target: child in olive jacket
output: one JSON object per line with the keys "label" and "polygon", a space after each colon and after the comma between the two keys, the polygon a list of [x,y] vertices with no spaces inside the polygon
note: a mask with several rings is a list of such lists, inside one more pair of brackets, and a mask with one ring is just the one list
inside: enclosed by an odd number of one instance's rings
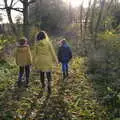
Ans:
{"label": "child in olive jacket", "polygon": [[63,79],[65,79],[68,75],[68,64],[72,57],[72,52],[70,48],[66,42],[66,40],[64,39],[62,40],[61,41],[61,45],[58,50],[58,59],[59,61],[62,65]]}
{"label": "child in olive jacket", "polygon": [[26,82],[25,80],[26,84],[26,88],[28,86],[29,80],[30,70],[30,66],[32,63],[32,58],[30,48],[27,42],[27,39],[25,38],[21,38],[19,41],[17,46],[16,47],[15,57],[16,59],[16,63],[19,67],[19,72],[18,79],[17,83],[19,87],[20,87],[23,75],[24,75],[24,71],[25,73],[25,74],[26,80],[25,78]]}

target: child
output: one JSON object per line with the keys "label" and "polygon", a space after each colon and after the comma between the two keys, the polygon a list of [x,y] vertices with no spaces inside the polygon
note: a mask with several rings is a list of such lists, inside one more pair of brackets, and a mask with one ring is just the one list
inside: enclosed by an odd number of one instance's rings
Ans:
{"label": "child", "polygon": [[18,43],[16,50],[15,56],[16,60],[16,63],[19,67],[19,71],[18,82],[17,80],[18,87],[20,87],[23,75],[24,75],[24,71],[25,71],[25,75],[26,79],[25,78],[26,82],[25,80],[26,84],[24,85],[27,87],[29,82],[30,68],[30,66],[32,62],[32,58],[30,48],[27,42],[27,39],[25,38],[21,38]]}
{"label": "child", "polygon": [[40,71],[40,77],[43,90],[45,87],[45,74],[46,74],[48,82],[48,87],[47,85],[48,90],[48,94],[51,94],[51,82],[52,78],[51,74],[52,68],[54,63],[57,63],[57,58],[55,52],[51,43],[48,38],[47,34],[43,31],[42,31],[38,33],[37,36],[36,40],[35,51],[34,64],[36,69]]}
{"label": "child", "polygon": [[68,75],[68,64],[72,57],[72,53],[70,48],[67,44],[65,39],[64,39],[62,40],[61,41],[61,45],[58,50],[58,59],[60,63],[61,61],[62,66],[63,78],[64,80]]}

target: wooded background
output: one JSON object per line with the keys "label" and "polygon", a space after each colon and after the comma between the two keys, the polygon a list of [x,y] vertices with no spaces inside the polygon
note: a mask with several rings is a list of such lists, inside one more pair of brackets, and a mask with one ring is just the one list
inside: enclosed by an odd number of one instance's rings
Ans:
{"label": "wooded background", "polygon": [[[0,7],[1,12],[0,17],[0,21],[4,22],[3,16],[4,16],[3,12],[5,12],[8,18],[9,23],[0,24],[0,56],[1,64],[5,60],[6,62],[6,58],[11,56],[12,52],[11,52],[15,46],[15,42],[22,36],[27,37],[31,46],[33,45],[35,38],[36,33],[41,30],[45,30],[48,34],[57,51],[57,42],[65,37],[69,44],[72,49],[74,57],[84,58],[85,64],[85,69],[84,74],[92,81],[88,81],[92,84],[93,90],[94,88],[96,98],[99,103],[104,106],[104,110],[108,116],[108,120],[120,120],[120,0],[88,0],[88,7],[84,7],[84,0],[81,0],[81,4],[77,7],[73,7],[70,2],[65,3],[64,1],[60,0],[8,0],[3,0],[3,4]],[[95,118],[92,117],[88,119],[91,120],[107,120],[107,118],[103,118],[99,116],[97,117],[98,113]],[[12,11],[17,11],[18,15],[14,21],[12,15]],[[23,6],[17,7],[16,6],[19,2]],[[82,120],[87,120],[87,118],[83,118]],[[1,71],[2,71],[3,66],[1,65]],[[76,62],[76,65],[80,65],[78,63]],[[7,78],[1,77],[0,78],[5,79]],[[77,118],[76,118],[75,120],[81,120]],[[75,60],[76,61],[80,60]]]}

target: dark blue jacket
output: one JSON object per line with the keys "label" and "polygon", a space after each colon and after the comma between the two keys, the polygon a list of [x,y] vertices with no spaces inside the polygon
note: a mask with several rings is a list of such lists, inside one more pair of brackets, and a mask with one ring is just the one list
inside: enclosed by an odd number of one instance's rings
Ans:
{"label": "dark blue jacket", "polygon": [[58,58],[59,62],[66,63],[68,63],[72,57],[72,52],[69,46],[65,43],[66,44],[63,44],[60,48],[59,46],[58,53]]}

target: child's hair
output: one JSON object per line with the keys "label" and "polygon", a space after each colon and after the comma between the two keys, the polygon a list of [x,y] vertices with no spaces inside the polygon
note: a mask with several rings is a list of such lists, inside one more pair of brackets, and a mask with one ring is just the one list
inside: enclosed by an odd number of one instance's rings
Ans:
{"label": "child's hair", "polygon": [[19,43],[21,46],[25,44],[27,40],[24,36],[23,38],[21,38],[19,39]]}
{"label": "child's hair", "polygon": [[42,31],[38,33],[37,38],[38,42],[40,40],[46,39],[46,36],[44,31]]}

